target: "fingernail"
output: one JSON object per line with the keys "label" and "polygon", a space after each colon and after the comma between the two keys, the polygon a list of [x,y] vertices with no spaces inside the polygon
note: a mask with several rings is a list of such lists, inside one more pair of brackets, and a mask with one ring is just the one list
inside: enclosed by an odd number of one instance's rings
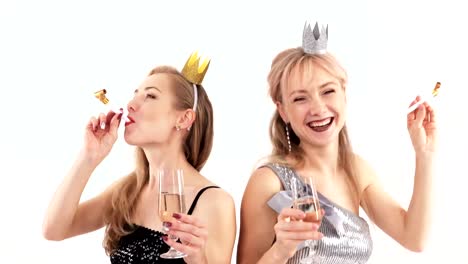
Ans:
{"label": "fingernail", "polygon": [[105,124],[106,126],[105,122],[101,122],[100,127],[101,129],[105,129]]}
{"label": "fingernail", "polygon": [[168,239],[167,235],[163,235],[162,238],[164,241],[167,241]]}
{"label": "fingernail", "polygon": [[163,226],[168,228],[172,226],[172,223],[170,222],[163,222]]}
{"label": "fingernail", "polygon": [[176,219],[180,219],[182,216],[181,215],[177,213],[173,213],[172,216],[173,217]]}

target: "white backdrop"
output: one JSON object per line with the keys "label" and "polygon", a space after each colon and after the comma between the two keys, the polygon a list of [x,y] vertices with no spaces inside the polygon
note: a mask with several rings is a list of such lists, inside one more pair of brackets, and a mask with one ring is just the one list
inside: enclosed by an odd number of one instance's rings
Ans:
{"label": "white backdrop", "polygon": [[[57,186],[68,170],[81,144],[84,126],[90,116],[104,110],[91,93],[106,87],[110,99],[118,106],[126,104],[135,89],[155,65],[168,64],[181,68],[192,51],[198,50],[213,60],[203,83],[215,108],[215,135],[213,153],[202,172],[233,195],[238,211],[245,185],[256,162],[270,151],[268,124],[274,107],[267,95],[266,78],[272,58],[283,49],[300,45],[304,21],[311,20],[329,24],[329,48],[346,67],[350,76],[348,124],[355,150],[369,160],[379,174],[388,191],[404,206],[408,205],[412,192],[414,158],[406,127],[404,110],[417,93],[431,90],[437,81],[443,83],[437,105],[441,139],[440,158],[436,183],[436,217],[429,246],[424,253],[416,254],[408,252],[374,226],[375,248],[371,263],[468,263],[466,252],[467,239],[465,194],[466,156],[463,151],[468,150],[466,109],[461,106],[468,94],[466,87],[467,42],[464,27],[468,22],[462,7],[454,1],[275,1],[218,1],[214,2],[192,1],[36,1],[0,0],[0,109],[2,116],[0,134],[1,174],[0,209],[0,263],[109,263],[101,246],[103,230],[59,242],[48,242],[41,237],[41,225],[46,207]],[[96,195],[112,182],[129,172],[133,165],[133,149],[125,144],[121,137],[110,155],[94,173],[82,196],[83,201]]]}

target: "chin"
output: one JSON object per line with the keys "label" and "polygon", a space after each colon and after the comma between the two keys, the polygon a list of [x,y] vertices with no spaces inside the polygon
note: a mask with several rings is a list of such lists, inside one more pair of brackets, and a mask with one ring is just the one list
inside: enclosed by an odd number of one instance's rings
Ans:
{"label": "chin", "polygon": [[127,144],[133,146],[138,146],[141,145],[137,143],[139,142],[130,136],[126,135],[124,135],[124,139]]}
{"label": "chin", "polygon": [[327,139],[313,139],[309,141],[311,145],[315,147],[320,148],[326,147],[334,143],[338,142],[338,137],[331,137]]}
{"label": "chin", "polygon": [[140,145],[136,143],[128,140],[125,140],[126,143],[131,146],[138,146]]}

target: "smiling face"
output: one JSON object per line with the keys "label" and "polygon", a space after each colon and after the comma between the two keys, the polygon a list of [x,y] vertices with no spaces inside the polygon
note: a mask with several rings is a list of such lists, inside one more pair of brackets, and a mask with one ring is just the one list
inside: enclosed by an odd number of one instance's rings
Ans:
{"label": "smiling face", "polygon": [[127,105],[130,121],[126,123],[124,138],[128,144],[142,147],[147,145],[164,143],[169,141],[170,136],[176,131],[176,126],[178,126],[184,114],[184,111],[177,110],[175,106],[176,99],[173,86],[175,82],[171,79],[171,75],[166,73],[158,73],[150,75],[146,78],[139,88],[135,90],[134,98]]}
{"label": "smiling face", "polygon": [[283,86],[281,90],[282,102],[277,102],[278,108],[282,118],[286,123],[290,123],[291,127],[296,135],[300,139],[301,145],[309,145],[317,147],[321,147],[338,140],[338,136],[345,123],[346,115],[346,98],[344,88],[341,81],[336,77],[313,61],[309,61],[296,65],[292,70],[287,85]]}

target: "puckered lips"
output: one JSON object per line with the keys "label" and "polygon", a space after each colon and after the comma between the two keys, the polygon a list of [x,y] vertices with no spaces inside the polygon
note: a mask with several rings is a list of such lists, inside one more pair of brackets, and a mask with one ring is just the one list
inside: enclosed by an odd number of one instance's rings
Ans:
{"label": "puckered lips", "polygon": [[128,116],[127,117],[127,121],[125,122],[125,126],[131,125],[131,124],[135,123],[134,119],[132,117]]}

